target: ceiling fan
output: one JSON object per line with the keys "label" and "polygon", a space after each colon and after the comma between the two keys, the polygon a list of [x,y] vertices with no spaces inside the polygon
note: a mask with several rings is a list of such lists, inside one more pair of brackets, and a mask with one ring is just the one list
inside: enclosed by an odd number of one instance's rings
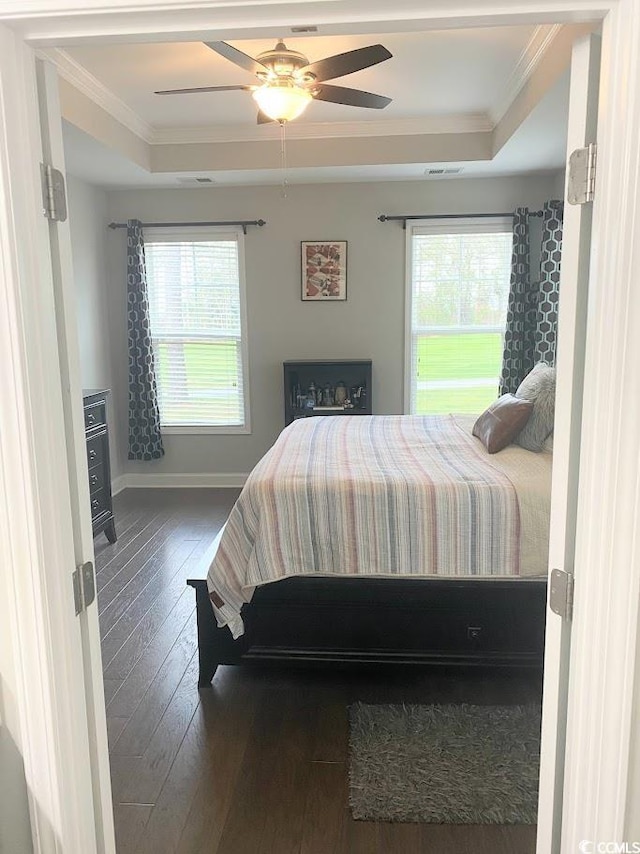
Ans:
{"label": "ceiling fan", "polygon": [[360,90],[325,83],[325,81],[344,76],[385,61],[393,56],[384,46],[377,44],[353,50],[309,63],[307,56],[287,48],[283,41],[279,41],[273,50],[264,52],[253,58],[223,41],[204,42],[211,49],[240,67],[255,74],[260,83],[252,85],[233,85],[161,90],[154,94],[166,95],[236,90],[251,92],[259,107],[258,123],[277,121],[281,123],[298,118],[313,99],[335,103],[381,110],[391,102],[390,98]]}

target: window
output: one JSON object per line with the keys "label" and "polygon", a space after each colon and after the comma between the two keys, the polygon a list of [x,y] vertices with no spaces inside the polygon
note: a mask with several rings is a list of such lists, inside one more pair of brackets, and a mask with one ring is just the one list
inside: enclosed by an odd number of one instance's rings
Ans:
{"label": "window", "polygon": [[210,228],[196,230],[182,228],[176,231],[167,229],[148,230],[145,236],[145,245],[151,330],[155,356],[161,423],[168,432],[249,432],[242,233],[220,232]]}
{"label": "window", "polygon": [[442,413],[481,413],[497,396],[509,291],[512,237],[510,220],[437,220],[415,226],[408,231],[408,262],[407,396],[409,412],[417,414]]}

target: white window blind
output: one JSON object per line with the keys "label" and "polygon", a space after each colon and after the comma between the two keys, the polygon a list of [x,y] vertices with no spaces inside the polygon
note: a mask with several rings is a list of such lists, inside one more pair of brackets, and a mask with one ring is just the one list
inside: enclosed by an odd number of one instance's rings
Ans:
{"label": "white window blind", "polygon": [[159,229],[145,232],[145,246],[151,330],[155,356],[161,424],[170,428],[206,427],[215,432],[233,432],[248,429],[246,391],[246,344],[245,337],[242,244],[241,234],[225,232]]}
{"label": "white window blind", "polygon": [[436,221],[412,227],[410,234],[408,295],[410,307],[407,332],[410,412],[418,414],[441,413],[480,413],[497,397],[509,290],[512,237],[510,220],[477,220]]}

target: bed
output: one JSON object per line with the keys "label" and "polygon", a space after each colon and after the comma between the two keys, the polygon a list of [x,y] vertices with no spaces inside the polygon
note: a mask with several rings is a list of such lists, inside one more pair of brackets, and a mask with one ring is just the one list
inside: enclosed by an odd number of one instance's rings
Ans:
{"label": "bed", "polygon": [[398,663],[436,663],[540,666],[543,652],[551,470],[551,455],[511,446],[491,456],[471,433],[473,419],[456,416],[327,416],[300,420],[287,427],[251,473],[219,539],[207,578],[188,581],[196,590],[201,686],[210,683],[217,665],[262,660]]}

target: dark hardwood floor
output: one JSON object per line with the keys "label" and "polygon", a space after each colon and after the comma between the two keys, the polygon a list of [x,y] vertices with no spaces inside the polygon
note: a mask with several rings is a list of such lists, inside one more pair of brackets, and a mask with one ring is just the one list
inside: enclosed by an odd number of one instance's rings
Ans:
{"label": "dark hardwood floor", "polygon": [[102,535],[96,539],[97,582],[118,854],[187,854],[419,854],[534,854],[536,828],[516,826],[463,826],[358,822],[351,820],[347,803],[347,706],[353,701],[519,703],[540,697],[539,675],[434,669],[422,672],[393,669],[370,671],[219,667],[212,687],[198,692],[194,591],[185,585],[186,578],[206,575],[206,556],[237,495],[236,490],[126,490],[114,499],[118,541],[110,546]]}

